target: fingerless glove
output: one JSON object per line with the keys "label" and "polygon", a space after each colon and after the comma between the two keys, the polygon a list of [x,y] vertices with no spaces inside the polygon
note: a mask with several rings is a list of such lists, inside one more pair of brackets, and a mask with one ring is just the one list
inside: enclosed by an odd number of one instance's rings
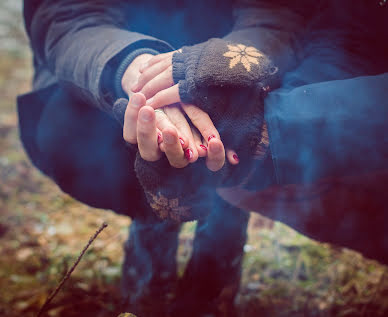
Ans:
{"label": "fingerless glove", "polygon": [[255,153],[260,140],[260,136],[262,132],[264,119],[264,98],[269,90],[273,87],[278,80],[276,76],[277,69],[266,55],[254,47],[237,44],[220,39],[211,39],[206,42],[189,47],[183,47],[181,52],[173,54],[173,78],[175,83],[179,83],[179,92],[182,102],[196,105],[209,115],[219,132],[224,145],[235,150],[243,160],[248,159]]}

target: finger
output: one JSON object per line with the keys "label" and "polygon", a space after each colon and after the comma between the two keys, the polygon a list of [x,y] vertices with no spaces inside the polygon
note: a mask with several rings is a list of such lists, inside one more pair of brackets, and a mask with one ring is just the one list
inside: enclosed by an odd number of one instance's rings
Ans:
{"label": "finger", "polygon": [[198,156],[201,157],[206,157],[207,155],[207,147],[203,144],[202,139],[202,138],[199,132],[195,127],[191,127],[192,132],[194,140],[195,145],[198,152]]}
{"label": "finger", "polygon": [[144,86],[146,84],[151,80],[164,71],[170,66],[172,65],[171,61],[172,60],[167,58],[147,68],[140,76],[137,83],[132,87],[132,92],[137,92],[141,90]]}
{"label": "finger", "polygon": [[[162,131],[167,128],[172,128],[176,127],[173,122],[172,123],[170,119],[165,112],[155,111],[154,110],[156,117],[156,127],[161,131]],[[178,130],[178,135],[179,141],[183,149],[187,149],[189,142],[187,136],[179,131]],[[166,107],[165,106],[164,111],[166,111]]]}
{"label": "finger", "polygon": [[161,54],[156,55],[149,60],[145,64],[141,65],[139,69],[140,73],[142,73],[148,68],[161,61],[165,59],[169,59],[169,57],[171,61],[172,55],[177,51],[171,51],[173,52],[169,52]]}
{"label": "finger", "polygon": [[179,89],[179,84],[177,84],[173,86],[163,90],[157,93],[151,98],[147,100],[146,105],[149,106],[153,107],[155,109],[176,103],[180,102]]}
{"label": "finger", "polygon": [[148,99],[152,97],[157,93],[168,88],[169,88],[174,85],[173,79],[172,76],[172,67],[171,65],[161,73],[156,76],[153,78],[142,87],[141,91],[145,96]]}
{"label": "finger", "polygon": [[220,139],[220,136],[212,121],[207,113],[203,111],[199,108],[193,105],[189,104],[182,104],[182,107],[190,119],[192,123],[199,131],[206,142],[207,143],[210,139],[215,138]]}
{"label": "finger", "polygon": [[162,132],[157,128],[157,141],[159,145],[163,142]]}
{"label": "finger", "polygon": [[208,169],[215,172],[222,168],[225,162],[225,153],[222,141],[216,138],[213,138],[209,141],[208,146],[208,154],[206,162]]}
{"label": "finger", "polygon": [[138,118],[137,127],[137,134],[138,146],[140,154],[143,159],[147,161],[155,161],[159,159],[161,155],[158,144],[157,138],[157,134],[155,114],[154,110],[150,107],[145,106],[140,109]]}
{"label": "finger", "polygon": [[137,124],[139,109],[146,104],[146,99],[142,93],[137,93],[132,95],[130,99],[125,112],[123,132],[123,137],[126,142],[133,144],[137,144]]}
{"label": "finger", "polygon": [[237,154],[234,150],[227,149],[226,152],[226,156],[228,160],[229,163],[233,165],[237,165],[239,162],[239,158]]}
{"label": "finger", "polygon": [[184,147],[184,151],[186,159],[191,163],[195,162],[198,158],[198,153],[197,149],[195,145],[194,139],[191,128],[186,118],[182,112],[181,108],[176,106],[169,106],[164,108],[164,110],[169,119],[174,125],[177,129],[180,136],[184,136],[188,141],[187,147]]}
{"label": "finger", "polygon": [[182,168],[188,165],[189,161],[184,157],[184,153],[178,138],[178,134],[176,128],[167,128],[162,131],[164,142],[164,147],[166,156],[171,166],[178,168]]}

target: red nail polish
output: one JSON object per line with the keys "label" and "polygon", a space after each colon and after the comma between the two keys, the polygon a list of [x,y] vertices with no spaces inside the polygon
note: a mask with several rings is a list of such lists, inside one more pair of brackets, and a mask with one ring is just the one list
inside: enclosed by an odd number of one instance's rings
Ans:
{"label": "red nail polish", "polygon": [[181,138],[179,138],[179,140],[182,146],[184,146],[185,143],[183,139]]}
{"label": "red nail polish", "polygon": [[162,141],[162,134],[159,132],[158,131],[157,138],[158,143],[161,143]]}
{"label": "red nail polish", "polygon": [[236,162],[239,162],[239,158],[238,158],[237,154],[233,154],[233,157]]}
{"label": "red nail polish", "polygon": [[188,160],[192,159],[193,155],[193,154],[192,150],[188,148],[188,149],[185,150],[185,156],[187,160]]}
{"label": "red nail polish", "polygon": [[208,137],[208,142],[213,138],[215,138],[215,134],[214,136],[213,134]]}
{"label": "red nail polish", "polygon": [[201,144],[200,147],[206,151],[207,151],[207,147]]}

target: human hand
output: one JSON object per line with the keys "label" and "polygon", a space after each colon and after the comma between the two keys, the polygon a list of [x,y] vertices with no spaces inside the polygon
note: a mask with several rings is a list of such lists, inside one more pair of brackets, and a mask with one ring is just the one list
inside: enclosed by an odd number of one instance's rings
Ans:
{"label": "human hand", "polygon": [[[152,161],[158,160],[161,155],[161,150],[165,152],[174,166],[184,167],[190,162],[196,161],[199,156],[206,156],[206,148],[193,141],[198,139],[197,135],[191,132],[184,116],[178,111],[171,110],[165,115],[159,112],[155,115],[145,108],[141,110],[141,116],[139,116],[139,110],[144,105],[142,101],[142,96],[134,96],[130,88],[138,79],[140,74],[139,69],[142,64],[152,58],[152,54],[142,54],[135,58],[133,62],[129,65],[124,74],[121,83],[123,89],[130,98],[125,116],[123,134],[124,138],[128,143],[135,144],[139,143],[139,148],[141,155],[145,160]],[[166,146],[163,140],[163,136],[162,129],[168,129],[164,132],[169,140],[177,138],[179,140]]]}
{"label": "human hand", "polygon": [[[183,108],[195,127],[190,126],[187,121],[180,108],[176,106],[172,106],[164,107],[164,113],[156,112],[155,116],[148,113],[150,109],[140,109],[143,105],[136,103],[137,98],[136,97],[128,106],[125,118],[124,129],[124,137],[127,142],[134,144],[139,143],[139,149],[143,158],[150,161],[154,161],[160,158],[161,152],[165,152],[172,166],[177,167],[185,167],[188,163],[192,163],[196,161],[198,157],[206,157],[206,164],[209,169],[213,171],[219,170],[223,165],[225,161],[225,151],[219,134],[209,116],[198,108],[192,105],[184,105]],[[130,96],[134,95],[129,87],[139,78],[141,65],[153,59],[152,55],[144,54],[137,57],[128,68],[123,77],[122,82],[122,89]],[[231,150],[227,150],[226,155],[230,163],[234,165],[239,163],[237,154]],[[145,115],[149,114],[150,118],[149,125],[147,122],[141,121],[138,115],[139,109]],[[172,142],[166,146],[165,135]],[[156,132],[154,132],[154,121],[156,121]],[[156,148],[157,144],[154,140],[158,140],[159,148]],[[182,143],[182,148],[179,147],[179,142]],[[177,138],[180,142],[175,141]]]}
{"label": "human hand", "polygon": [[[153,57],[144,63],[140,68],[141,75],[139,77],[138,82],[130,88],[132,92],[142,92],[148,100],[146,105],[153,107],[155,109],[160,107],[161,105],[178,103],[180,102],[179,89],[178,84],[173,86],[172,71],[172,55],[178,51],[174,51],[168,53],[160,54]],[[207,126],[207,122],[212,121],[211,120],[208,114],[197,107],[181,103],[181,106],[196,128],[200,131],[203,138],[203,142],[206,143],[210,136],[215,134],[216,138],[220,138],[218,131],[214,134]],[[226,149],[226,156],[230,164],[235,165],[239,163],[239,159],[237,153],[231,149]],[[214,126],[213,121],[210,125]]]}
{"label": "human hand", "polygon": [[[209,142],[204,142],[207,146],[202,144],[199,133],[195,130],[191,130],[193,137],[189,144],[195,144],[202,151],[195,157],[193,152],[190,157],[187,155],[189,148],[182,147],[181,143],[178,137],[176,126],[182,131],[186,129],[191,129],[188,124],[182,113],[169,117],[176,118],[183,117],[179,122],[175,122],[175,126],[167,117],[167,115],[159,111],[155,112],[153,108],[145,106],[146,101],[144,95],[140,93],[134,93],[126,106],[123,135],[124,139],[129,143],[134,140],[138,141],[138,146],[140,154],[143,159],[151,162],[159,160],[163,150],[171,166],[178,168],[186,167],[188,163],[193,162],[200,156],[206,156],[206,166],[212,171],[217,171],[223,167],[225,159],[225,154],[223,146],[218,133],[211,121],[206,114],[201,113],[201,110],[192,105],[185,105],[187,112],[191,113],[198,110],[198,114],[192,115],[197,126],[203,131],[203,135],[209,135]],[[170,106],[164,109],[168,112],[181,111],[176,107]],[[161,127],[162,133],[158,143],[157,128],[157,124]],[[136,134],[132,135],[134,126]],[[131,127],[131,129],[125,129],[126,126]],[[163,140],[162,144],[159,143]]]}

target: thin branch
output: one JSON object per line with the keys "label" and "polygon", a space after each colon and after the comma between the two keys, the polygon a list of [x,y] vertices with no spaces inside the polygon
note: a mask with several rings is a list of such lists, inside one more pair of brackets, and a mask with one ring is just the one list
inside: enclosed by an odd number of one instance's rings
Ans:
{"label": "thin branch", "polygon": [[42,314],[47,308],[50,303],[57,294],[66,281],[67,281],[74,270],[79,263],[85,253],[89,247],[101,232],[108,226],[106,222],[105,221],[89,240],[87,244],[81,252],[77,259],[73,265],[56,288],[46,300],[45,302],[39,311],[36,317],[40,317]]}

